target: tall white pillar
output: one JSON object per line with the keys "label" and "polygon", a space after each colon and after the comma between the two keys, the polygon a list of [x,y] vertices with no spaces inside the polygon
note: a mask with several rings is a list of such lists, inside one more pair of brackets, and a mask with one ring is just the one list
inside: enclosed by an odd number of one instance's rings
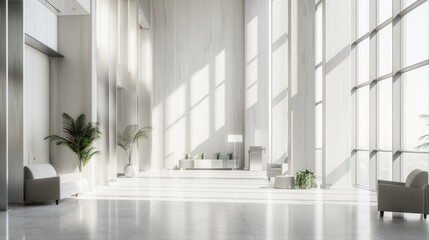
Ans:
{"label": "tall white pillar", "polygon": [[289,165],[289,174],[296,174],[298,170],[308,169],[315,172],[315,74],[315,1],[311,0],[291,0],[289,9],[290,23],[290,43],[289,47],[290,51],[290,65],[288,97],[289,103]]}

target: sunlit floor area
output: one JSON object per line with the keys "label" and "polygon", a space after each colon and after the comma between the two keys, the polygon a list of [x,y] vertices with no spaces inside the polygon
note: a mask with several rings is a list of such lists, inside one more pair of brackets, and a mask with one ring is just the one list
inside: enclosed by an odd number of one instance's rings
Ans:
{"label": "sunlit floor area", "polygon": [[0,212],[0,239],[172,239],[176,240],[201,239],[229,239],[233,240],[252,239],[375,239],[427,239],[429,235],[429,221],[423,220],[419,214],[396,214],[386,213],[384,218],[379,218],[376,209],[376,193],[360,189],[340,190],[329,189],[296,190],[273,189],[273,180],[268,182],[264,172],[232,171],[191,171],[164,171],[152,173],[141,173],[137,179],[121,178],[108,186],[100,187],[96,192],[62,200],[58,207],[53,203],[33,204],[25,206],[11,206],[12,211]]}

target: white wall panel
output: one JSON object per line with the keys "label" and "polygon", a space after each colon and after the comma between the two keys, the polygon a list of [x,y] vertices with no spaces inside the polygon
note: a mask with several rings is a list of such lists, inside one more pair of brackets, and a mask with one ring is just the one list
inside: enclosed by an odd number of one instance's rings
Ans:
{"label": "white wall panel", "polygon": [[43,43],[47,44],[47,11],[49,11],[40,1],[36,1],[35,7],[36,6],[35,16],[35,20],[36,24],[35,29],[36,29],[34,37]]}
{"label": "white wall panel", "polygon": [[47,29],[46,34],[47,34],[46,39],[46,44],[51,48],[55,50],[57,49],[57,17],[53,12],[49,11],[47,11],[46,20]]}
{"label": "white wall panel", "polygon": [[24,91],[25,101],[24,112],[25,118],[24,127],[25,131],[24,142],[24,165],[29,165],[37,163],[49,163],[49,142],[43,139],[49,135],[49,57],[46,55],[31,47],[26,45],[25,50],[25,67],[24,71],[25,77]]}
{"label": "white wall panel", "polygon": [[24,0],[25,16],[25,33],[29,35],[55,50],[57,50],[57,31],[58,17],[43,4],[38,0]]}
{"label": "white wall panel", "polygon": [[32,36],[35,36],[36,30],[36,20],[35,22],[36,16],[36,1],[38,0],[25,0],[24,3],[24,11],[25,17],[24,15],[25,21],[25,33],[26,33]]}

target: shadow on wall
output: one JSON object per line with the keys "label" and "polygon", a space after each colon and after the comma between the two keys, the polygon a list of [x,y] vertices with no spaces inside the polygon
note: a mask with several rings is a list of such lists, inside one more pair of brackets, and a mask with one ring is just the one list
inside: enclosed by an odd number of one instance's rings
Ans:
{"label": "shadow on wall", "polygon": [[352,46],[348,45],[345,47],[340,51],[333,57],[326,62],[325,69],[326,73],[324,74],[328,75],[332,70],[336,68],[345,60],[350,56],[351,51],[351,47]]}
{"label": "shadow on wall", "polygon": [[333,186],[337,183],[344,177],[350,173],[351,167],[351,159],[349,158],[347,158],[336,167],[331,172],[327,174],[326,179],[326,185]]}

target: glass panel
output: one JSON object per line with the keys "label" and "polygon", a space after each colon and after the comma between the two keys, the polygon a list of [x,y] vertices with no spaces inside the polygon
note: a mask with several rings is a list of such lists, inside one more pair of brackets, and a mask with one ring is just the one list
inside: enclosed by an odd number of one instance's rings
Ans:
{"label": "glass panel", "polygon": [[378,57],[377,55],[378,63],[378,76],[381,76],[392,72],[392,24],[389,24],[389,25],[380,30],[378,34]]}
{"label": "glass panel", "polygon": [[417,146],[423,143],[418,139],[423,135],[428,134],[428,129],[425,125],[423,119],[421,119],[420,114],[429,114],[429,66],[425,66],[406,73],[402,75],[403,87],[403,107],[402,144],[402,148],[408,150],[415,150]]}
{"label": "glass panel", "polygon": [[392,0],[379,0],[378,9],[378,23],[380,24],[384,22],[385,20],[389,19],[392,15]]}
{"label": "glass panel", "polygon": [[390,78],[385,80],[378,82],[378,137],[378,148],[392,150],[392,79]]}
{"label": "glass panel", "polygon": [[358,0],[358,38],[367,33],[368,31],[369,33],[369,0]]}
{"label": "glass panel", "polygon": [[316,178],[319,178],[320,179],[322,175],[322,155],[323,151],[321,150],[316,150],[315,154],[316,160],[316,168],[315,175],[316,173]]}
{"label": "glass panel", "polygon": [[356,93],[357,95],[357,147],[361,149],[368,149],[369,147],[369,86],[364,86],[366,87],[359,88]]}
{"label": "glass panel", "polygon": [[423,170],[428,171],[428,168],[429,154],[417,153],[404,153],[401,155],[402,165],[402,180],[405,181],[410,172],[415,169],[419,169]]}
{"label": "glass panel", "polygon": [[429,58],[429,17],[429,2],[426,2],[410,12],[404,16],[403,21],[403,32],[404,34],[403,39],[404,43],[403,54],[404,57],[403,62],[403,66],[406,67],[411,65],[425,60]]}
{"label": "glass panel", "polygon": [[357,175],[357,184],[361,186],[368,187],[369,187],[369,152],[367,151],[358,151],[357,153],[356,151]]}
{"label": "glass panel", "polygon": [[316,148],[322,148],[323,139],[322,136],[322,127],[323,123],[322,108],[322,104],[318,104],[315,109],[316,121],[315,126],[316,130],[315,131],[316,139],[315,144]]}
{"label": "glass panel", "polygon": [[378,179],[383,180],[392,180],[392,153],[390,152],[381,152],[377,154],[378,166]]}
{"label": "glass panel", "polygon": [[320,67],[316,69],[315,89],[315,95],[316,93],[315,100],[317,102],[322,101],[323,97],[323,85],[322,87],[323,79],[323,71],[322,67]]}
{"label": "glass panel", "polygon": [[358,73],[357,80],[357,85],[365,82],[369,81],[369,38],[366,39],[357,45],[357,49],[358,59],[357,63],[358,63],[357,69]]}
{"label": "glass panel", "polygon": [[403,9],[404,9],[412,4],[418,0],[403,0]]}
{"label": "glass panel", "polygon": [[320,4],[317,9],[316,12],[316,64],[322,62],[323,51],[323,4]]}

